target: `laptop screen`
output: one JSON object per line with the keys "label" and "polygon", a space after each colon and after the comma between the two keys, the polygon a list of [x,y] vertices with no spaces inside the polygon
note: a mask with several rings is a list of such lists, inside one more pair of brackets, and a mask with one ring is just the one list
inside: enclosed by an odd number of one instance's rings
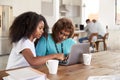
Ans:
{"label": "laptop screen", "polygon": [[82,56],[83,53],[89,53],[89,48],[90,44],[88,43],[76,43],[78,44],[74,44],[71,49],[71,53],[70,51],[69,56],[67,62],[64,64],[63,62],[63,65],[68,65],[79,63],[83,61]]}

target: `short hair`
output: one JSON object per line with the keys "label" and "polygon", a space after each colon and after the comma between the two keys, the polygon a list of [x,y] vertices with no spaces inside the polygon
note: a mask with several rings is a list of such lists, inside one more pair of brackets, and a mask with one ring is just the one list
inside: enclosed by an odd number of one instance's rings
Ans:
{"label": "short hair", "polygon": [[86,19],[86,23],[91,21],[90,20],[90,19]]}
{"label": "short hair", "polygon": [[9,29],[9,36],[11,40],[11,44],[12,42],[16,42],[18,41],[23,37],[27,37],[28,39],[35,30],[36,30],[37,26],[41,20],[42,21],[44,22],[44,27],[43,31],[44,29],[44,34],[42,35],[47,36],[48,32],[47,34],[48,30],[48,26],[46,20],[43,16],[38,14],[35,12],[26,12],[22,14],[15,18],[15,19]]}
{"label": "short hair", "polygon": [[52,36],[55,37],[56,37],[58,33],[62,30],[65,30],[66,32],[70,32],[69,36],[67,37],[69,38],[73,36],[74,32],[74,28],[73,24],[71,20],[67,18],[61,18],[53,25],[52,32]]}
{"label": "short hair", "polygon": [[92,21],[93,23],[97,23],[95,22],[98,20],[94,19]]}

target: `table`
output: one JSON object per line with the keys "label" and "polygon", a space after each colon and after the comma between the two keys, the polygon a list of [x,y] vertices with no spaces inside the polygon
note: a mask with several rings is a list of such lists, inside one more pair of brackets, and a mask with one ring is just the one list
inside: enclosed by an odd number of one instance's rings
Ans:
{"label": "table", "polygon": [[[90,76],[94,76],[107,75],[120,74],[120,54],[118,53],[113,52],[109,51],[103,51],[105,52],[101,52],[93,53],[92,62],[90,66],[86,66],[82,64],[77,64],[69,66],[59,66],[58,71],[59,72],[55,75],[49,74],[48,71],[47,67],[44,65],[43,65],[36,69],[39,70],[47,74],[47,77],[51,80],[88,80],[86,79]],[[5,76],[5,71],[0,71],[0,79],[3,76]]]}
{"label": "table", "polygon": [[75,36],[79,37],[85,33],[87,33],[83,30],[75,30],[74,32],[74,36]]}
{"label": "table", "polygon": [[87,36],[86,32],[83,30],[75,30],[73,37],[73,39],[78,40],[79,38]]}

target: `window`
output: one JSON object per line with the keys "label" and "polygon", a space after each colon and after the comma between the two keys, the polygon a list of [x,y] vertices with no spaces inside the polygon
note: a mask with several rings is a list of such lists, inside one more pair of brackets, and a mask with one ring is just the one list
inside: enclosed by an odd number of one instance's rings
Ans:
{"label": "window", "polygon": [[[86,12],[88,16],[88,18],[92,20],[93,19],[98,19],[99,6],[99,0],[95,0],[91,1],[92,0],[86,0],[86,10],[87,8]],[[94,5],[93,6],[93,4],[94,4]]]}

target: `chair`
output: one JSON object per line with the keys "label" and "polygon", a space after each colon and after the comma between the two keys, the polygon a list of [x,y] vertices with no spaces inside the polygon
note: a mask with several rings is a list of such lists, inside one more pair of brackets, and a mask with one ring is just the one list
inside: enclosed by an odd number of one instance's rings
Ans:
{"label": "chair", "polygon": [[98,37],[98,33],[93,33],[89,36],[88,40],[83,41],[85,42],[89,42],[91,44],[89,45],[93,47],[93,53],[94,51],[94,47],[97,51],[96,42]]}
{"label": "chair", "polygon": [[104,50],[108,50],[107,49],[106,39],[108,39],[109,33],[106,33],[103,37],[103,38],[97,40],[96,43],[96,48],[98,52],[99,48],[99,43],[102,42],[103,42],[103,44]]}
{"label": "chair", "polygon": [[97,50],[96,42],[98,37],[98,33],[92,33],[89,38],[90,46],[91,46]]}

